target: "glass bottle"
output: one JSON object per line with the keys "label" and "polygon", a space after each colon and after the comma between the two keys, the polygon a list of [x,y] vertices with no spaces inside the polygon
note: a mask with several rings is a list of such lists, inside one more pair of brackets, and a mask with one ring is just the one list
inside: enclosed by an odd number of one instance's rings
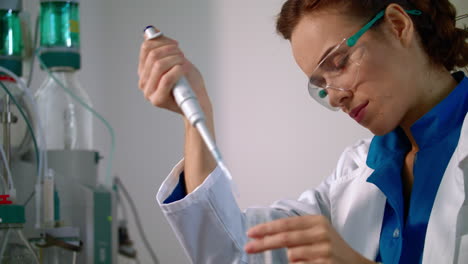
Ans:
{"label": "glass bottle", "polygon": [[37,256],[32,247],[24,236],[22,231],[25,220],[24,207],[17,205],[2,205],[0,207],[0,219],[2,220],[0,224],[0,264],[18,264],[35,263],[39,264]]}
{"label": "glass bottle", "polygon": [[39,115],[43,122],[48,150],[93,150],[92,119],[92,113],[87,110],[63,89],[64,87],[83,102],[91,107],[91,101],[85,90],[82,89],[75,74],[80,68],[81,64],[80,60],[79,13],[79,0],[41,0],[40,7],[40,54],[39,58],[42,67],[48,68],[54,77],[60,82],[63,87],[49,74],[36,93],[36,98],[39,110]]}
{"label": "glass bottle", "polygon": [[[93,134],[92,113],[86,109],[62,89],[56,81],[49,75],[48,76],[36,93],[36,99],[39,111],[39,115],[43,123],[47,147],[48,150],[93,150]],[[72,67],[53,67],[51,70],[53,76],[82,101],[91,107],[91,100],[86,92],[79,83],[76,77],[76,70]]]}

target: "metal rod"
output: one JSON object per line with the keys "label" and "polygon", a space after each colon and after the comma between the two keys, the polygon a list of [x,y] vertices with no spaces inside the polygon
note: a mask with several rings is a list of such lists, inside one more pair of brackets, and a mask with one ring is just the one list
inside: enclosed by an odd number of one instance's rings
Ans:
{"label": "metal rod", "polygon": [[7,109],[6,107],[7,119],[7,133],[5,139],[6,137],[8,141],[5,145],[5,147],[7,162],[8,166],[11,166],[11,128],[12,118],[12,114],[10,106],[10,96],[7,96],[6,101]]}
{"label": "metal rod", "polygon": [[7,171],[7,166],[10,166],[11,148],[11,143],[10,145],[11,137],[10,139],[11,127],[11,118],[10,99],[9,95],[5,95],[3,103],[4,103],[2,116],[3,130],[3,145],[6,156],[6,159],[5,164],[3,168],[3,174],[5,178],[6,182],[8,182]]}

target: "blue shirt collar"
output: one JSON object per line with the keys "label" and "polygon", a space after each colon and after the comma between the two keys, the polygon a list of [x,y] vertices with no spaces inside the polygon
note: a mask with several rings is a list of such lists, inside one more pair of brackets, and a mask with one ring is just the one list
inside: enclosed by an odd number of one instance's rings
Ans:
{"label": "blue shirt collar", "polygon": [[[401,192],[392,191],[402,189],[402,184],[399,176],[402,168],[394,165],[402,165],[406,154],[411,148],[411,144],[409,140],[401,127],[397,127],[394,131],[382,136],[374,136],[369,148],[366,164],[375,171],[368,177],[367,181],[376,185],[386,195],[388,203],[399,212],[402,212],[403,197]],[[459,72],[452,75],[459,83],[455,89],[442,101],[412,125],[411,130],[416,141],[421,151],[425,148],[429,148],[433,144],[437,143],[439,139],[447,135],[449,132],[462,124],[468,108],[468,79],[464,76],[463,72]],[[403,222],[403,215],[399,215],[398,218]],[[390,176],[398,174],[397,178]]]}
{"label": "blue shirt collar", "polygon": [[447,134],[462,123],[468,110],[468,79],[464,76],[463,72],[458,72],[452,75],[459,83],[456,87],[447,97],[411,126],[411,130],[412,134],[420,149],[426,148],[437,142],[442,138],[447,136]]}
{"label": "blue shirt collar", "polygon": [[[468,78],[464,76],[464,72],[457,72],[452,75],[459,83],[455,88],[448,96],[422,117],[411,126],[412,134],[420,149],[427,148],[432,144],[438,142],[439,139],[444,137],[457,126],[462,124],[468,109]],[[367,159],[367,164],[370,168],[375,169],[379,166],[386,164],[389,158],[403,154],[409,151],[411,146],[407,137],[402,129],[399,127],[393,131],[383,136],[375,136],[371,142]]]}
{"label": "blue shirt collar", "polygon": [[[382,226],[380,244],[380,254],[384,262],[421,263],[422,257],[427,226],[439,185],[452,155],[457,146],[462,124],[468,110],[468,79],[460,72],[453,75],[459,84],[448,96],[416,122],[411,128],[412,133],[420,149],[414,163],[414,182],[407,212],[406,219],[405,215],[401,175],[401,170],[406,154],[411,149],[411,144],[404,132],[400,127],[384,136],[375,136],[371,143],[367,159],[367,165],[375,171],[368,177],[367,181],[376,185],[387,198]],[[401,234],[395,238],[395,230],[400,230]]]}

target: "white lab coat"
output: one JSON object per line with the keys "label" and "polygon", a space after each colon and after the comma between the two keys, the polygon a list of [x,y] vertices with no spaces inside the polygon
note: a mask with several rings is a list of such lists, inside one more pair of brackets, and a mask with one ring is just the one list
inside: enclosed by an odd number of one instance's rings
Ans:
{"label": "white lab coat", "polygon": [[[366,166],[366,161],[370,140],[362,140],[353,146],[346,149],[340,158],[335,172],[315,189],[305,191],[298,200],[280,200],[268,208],[252,208],[241,212],[231,192],[230,184],[220,168],[216,168],[196,190],[180,200],[169,204],[162,203],[171,194],[178,182],[180,173],[183,169],[183,161],[178,164],[163,183],[157,195],[157,200],[186,253],[193,263],[213,263],[217,264],[230,263],[264,263],[263,255],[246,255],[242,248],[247,241],[246,232],[249,227],[266,221],[295,215],[324,214],[349,245],[364,256],[373,260],[378,252],[380,234],[386,200],[382,192],[373,184],[366,181],[374,170]],[[468,264],[468,191],[468,151],[468,114],[465,118],[458,145],[449,163],[439,187],[427,227],[423,257],[423,264],[440,264],[445,263]],[[284,249],[273,252],[273,263],[287,263]]]}

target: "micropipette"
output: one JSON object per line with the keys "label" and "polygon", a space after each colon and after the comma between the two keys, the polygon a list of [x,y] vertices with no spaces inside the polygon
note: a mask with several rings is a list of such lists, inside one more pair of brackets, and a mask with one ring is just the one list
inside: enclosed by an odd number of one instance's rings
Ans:
{"label": "micropipette", "polygon": [[[192,126],[196,127],[210,152],[219,166],[225,173],[228,178],[232,180],[232,177],[225,166],[220,152],[214,140],[207,127],[205,115],[200,106],[196,96],[191,88],[189,83],[185,77],[182,77],[175,85],[172,91],[172,93],[176,102]],[[155,39],[163,35],[161,31],[156,30],[153,26],[147,26],[144,31],[145,36],[147,40]]]}

